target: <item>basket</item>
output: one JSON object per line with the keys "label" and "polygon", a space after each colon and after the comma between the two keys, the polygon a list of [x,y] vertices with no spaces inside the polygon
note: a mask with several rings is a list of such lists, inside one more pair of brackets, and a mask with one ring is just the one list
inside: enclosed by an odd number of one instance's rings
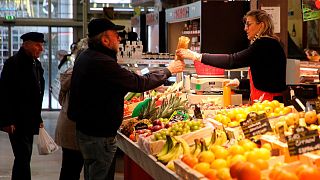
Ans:
{"label": "basket", "polygon": [[220,75],[218,76],[224,75],[224,71],[226,70],[219,68],[213,67],[209,65],[206,65],[200,62],[196,61],[194,61],[194,64],[196,72],[199,75]]}

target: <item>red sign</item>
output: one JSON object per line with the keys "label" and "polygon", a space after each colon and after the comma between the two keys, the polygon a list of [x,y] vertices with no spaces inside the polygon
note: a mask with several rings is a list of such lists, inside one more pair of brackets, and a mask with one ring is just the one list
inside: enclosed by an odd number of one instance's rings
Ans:
{"label": "red sign", "polygon": [[153,25],[158,24],[159,20],[158,19],[158,13],[150,13],[146,14],[146,25]]}
{"label": "red sign", "polygon": [[174,18],[177,19],[188,18],[189,16],[189,7],[181,7],[183,8],[179,8],[174,11]]}

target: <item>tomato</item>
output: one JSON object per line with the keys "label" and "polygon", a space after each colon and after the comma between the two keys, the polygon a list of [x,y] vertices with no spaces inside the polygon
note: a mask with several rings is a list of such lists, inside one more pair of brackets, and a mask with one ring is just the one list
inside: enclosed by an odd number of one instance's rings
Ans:
{"label": "tomato", "polygon": [[319,10],[320,8],[320,0],[317,0],[315,3],[316,6]]}
{"label": "tomato", "polygon": [[135,142],[136,141],[135,136],[133,133],[131,135],[130,133],[129,139]]}

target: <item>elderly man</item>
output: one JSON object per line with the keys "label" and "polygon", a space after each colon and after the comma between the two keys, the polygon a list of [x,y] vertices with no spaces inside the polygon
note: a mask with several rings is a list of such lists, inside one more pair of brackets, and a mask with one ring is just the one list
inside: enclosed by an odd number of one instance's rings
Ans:
{"label": "elderly man", "polygon": [[0,129],[8,133],[15,158],[12,173],[12,180],[31,180],[30,162],[32,153],[33,138],[34,134],[39,134],[39,127],[43,127],[43,121],[41,117],[41,113],[44,90],[44,86],[43,69],[39,60],[38,59],[43,50],[44,36],[42,33],[34,32],[29,32],[21,36],[23,43],[21,47],[17,53],[9,58],[4,64],[3,70],[1,74],[0,83]]}
{"label": "elderly man", "polygon": [[141,92],[155,88],[163,84],[173,73],[183,72],[185,65],[183,61],[174,61],[166,68],[148,73],[143,76],[138,75],[121,67],[117,62],[116,55],[119,49],[120,39],[117,30],[123,30],[124,26],[115,25],[110,20],[103,19],[95,19],[89,22],[88,27],[88,48],[81,53],[75,63],[72,74],[68,115],[70,119],[76,121],[77,138],[79,143],[80,150],[84,159],[84,174],[86,180],[93,179],[98,180],[113,179],[114,173],[112,170],[112,162],[117,148],[115,136],[123,118],[124,95],[128,92]]}

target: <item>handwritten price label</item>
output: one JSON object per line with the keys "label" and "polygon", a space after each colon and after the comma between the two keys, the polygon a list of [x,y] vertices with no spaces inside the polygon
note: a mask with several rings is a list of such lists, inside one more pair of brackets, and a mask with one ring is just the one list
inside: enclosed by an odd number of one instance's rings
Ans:
{"label": "handwritten price label", "polygon": [[294,129],[294,133],[292,135],[286,136],[290,156],[298,155],[301,154],[313,151],[318,150],[320,149],[320,141],[319,137],[318,132],[317,130],[308,130],[307,128],[303,127],[298,127]]}

